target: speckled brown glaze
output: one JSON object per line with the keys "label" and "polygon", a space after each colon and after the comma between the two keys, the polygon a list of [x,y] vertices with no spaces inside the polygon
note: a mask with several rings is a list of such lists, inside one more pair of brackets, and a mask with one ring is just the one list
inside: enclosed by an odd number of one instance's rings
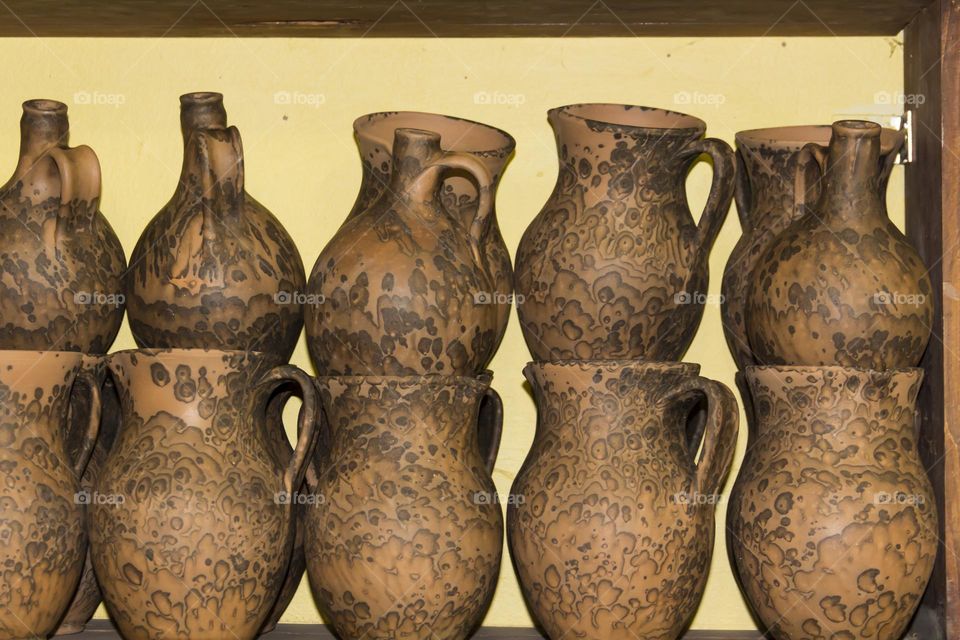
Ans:
{"label": "speckled brown glaze", "polygon": [[124,311],[122,279],[126,264],[123,248],[103,214],[98,211],[101,188],[100,162],[89,146],[67,147],[69,132],[66,105],[50,100],[29,100],[22,105],[20,160],[13,175],[0,191],[0,349],[55,350],[106,353],[119,330]]}
{"label": "speckled brown glaze", "polygon": [[[505,332],[512,304],[513,272],[510,255],[499,228],[495,211],[496,190],[506,165],[513,156],[516,141],[508,133],[485,124],[446,115],[408,111],[370,113],[355,120],[353,127],[360,151],[363,171],[360,192],[348,219],[364,211],[379,198],[389,184],[392,168],[392,151],[394,135],[397,128],[412,128],[437,132],[441,137],[441,147],[448,150],[473,155],[485,165],[492,179],[491,192],[494,210],[491,214],[488,231],[481,242],[481,248],[493,278],[493,291],[489,302],[497,307],[498,327],[497,345]],[[479,194],[475,182],[467,172],[447,174],[440,196],[444,209],[458,216],[463,225],[469,225],[476,213],[479,202]]]}
{"label": "speckled brown glaze", "polygon": [[307,530],[308,574],[319,606],[343,640],[429,639],[464,640],[480,622],[493,595],[501,560],[503,524],[495,487],[478,444],[476,425],[478,406],[487,384],[476,379],[448,376],[419,377],[349,377],[316,379],[330,428],[330,445],[320,460],[319,500],[310,507]]}
{"label": "speckled brown glaze", "polygon": [[[123,426],[95,486],[100,496],[124,498],[122,504],[92,503],[89,519],[92,560],[110,616],[126,640],[155,640],[186,636],[194,640],[248,640],[256,636],[277,597],[287,569],[293,541],[291,502],[287,497],[302,482],[305,463],[311,452],[317,405],[311,378],[293,365],[271,367],[278,357],[261,353],[211,350],[122,351],[109,357],[109,365],[120,393]],[[286,457],[274,445],[266,417],[267,400],[278,385],[292,379],[305,394],[295,455]]]}
{"label": "speckled brown glaze", "polygon": [[[883,370],[917,365],[929,339],[933,310],[933,291],[922,260],[906,238],[889,220],[881,194],[888,170],[880,161],[880,125],[854,120],[834,123],[829,149],[810,144],[805,148],[823,168],[819,198],[800,217],[777,236],[757,260],[751,278],[745,315],[748,340],[758,364],[842,365]],[[804,172],[798,172],[799,189],[805,190]]]}
{"label": "speckled brown glaze", "polygon": [[[570,361],[529,364],[524,372],[533,389],[539,412],[534,444],[514,483],[508,508],[508,539],[521,587],[530,609],[549,637],[621,640],[677,640],[693,615],[701,599],[712,556],[717,493],[732,461],[738,426],[738,410],[732,393],[719,383],[697,376],[698,365],[628,361]],[[708,404],[706,422],[689,421],[692,409],[704,398]],[[702,438],[703,449],[698,463],[695,456]]]}
{"label": "speckled brown glaze", "polygon": [[[393,148],[394,159],[389,188],[370,206],[343,225],[320,254],[310,278],[307,292],[319,302],[305,306],[308,345],[316,370],[322,375],[358,374],[387,375],[414,375],[421,374],[476,375],[493,357],[499,330],[496,307],[486,297],[493,289],[493,279],[481,250],[492,213],[492,181],[483,163],[472,155],[441,150],[439,133],[397,128]],[[477,212],[468,226],[459,217],[444,209],[440,201],[444,177],[451,172],[468,172],[481,187]]]}
{"label": "speckled brown glaze", "polygon": [[149,222],[132,255],[126,285],[130,325],[138,346],[156,348],[202,348],[259,351],[277,354],[286,362],[292,353],[302,327],[302,299],[305,281],[304,267],[295,243],[277,219],[244,190],[244,158],[238,129],[227,126],[222,96],[216,93],[192,93],[181,96],[181,122],[184,140],[184,163],[174,198]]}
{"label": "speckled brown glaze", "polygon": [[[829,141],[832,129],[829,125],[809,125],[781,127],[743,131],[736,133],[738,168],[735,196],[742,234],[726,263],[722,281],[721,315],[725,337],[738,369],[757,363],[749,346],[745,322],[745,308],[753,267],[774,238],[803,213],[803,203],[815,201],[819,191],[817,167],[807,165],[804,169],[814,173],[805,183],[810,186],[802,196],[802,202],[796,202],[795,187],[798,160],[804,160],[811,156],[799,153],[805,145],[811,143],[826,145]],[[887,157],[899,152],[904,137],[892,129],[882,129],[880,163],[888,168]],[[884,170],[879,188],[880,200],[884,201],[888,172]]]}
{"label": "speckled brown glaze", "polygon": [[[94,491],[94,485],[119,429],[120,414],[119,399],[112,379],[107,374],[105,356],[82,355],[82,368],[91,374],[78,378],[76,385],[84,385],[90,380],[94,380],[99,386],[101,414],[98,434],[94,448],[80,481],[83,500],[87,504]],[[101,596],[88,551],[82,575],[71,602],[54,635],[65,635],[82,632],[100,604]],[[68,414],[66,444],[69,457],[74,460],[79,457],[85,443],[90,416],[92,394],[75,392]]]}
{"label": "speckled brown glaze", "polygon": [[[643,107],[587,103],[552,109],[548,114],[559,148],[560,170],[552,195],[524,234],[517,251],[515,279],[521,325],[526,343],[535,360],[634,358],[652,360],[677,360],[686,352],[702,316],[708,278],[708,254],[728,210],[734,187],[735,157],[726,142],[704,138],[705,122],[684,114]],[[695,224],[687,205],[684,184],[689,167],[704,153],[713,158],[714,172],[710,194],[699,222]]]}
{"label": "speckled brown glaze", "polygon": [[[93,449],[100,420],[99,388],[89,370],[81,370],[81,354],[74,352],[39,351],[0,351],[0,640],[44,639],[53,633],[69,604],[83,569],[87,546],[83,500],[78,499],[81,476]],[[66,443],[66,420],[72,389],[78,376],[85,379],[84,389],[72,394],[77,397],[89,393],[82,442],[75,459],[68,454]]]}
{"label": "speckled brown glaze", "polygon": [[937,551],[937,518],[934,494],[917,452],[917,395],[922,379],[921,369],[875,371],[836,367],[747,367],[746,374],[758,421],[731,496],[727,522],[742,590],[759,618],[776,640],[900,640],[919,602],[930,576]]}

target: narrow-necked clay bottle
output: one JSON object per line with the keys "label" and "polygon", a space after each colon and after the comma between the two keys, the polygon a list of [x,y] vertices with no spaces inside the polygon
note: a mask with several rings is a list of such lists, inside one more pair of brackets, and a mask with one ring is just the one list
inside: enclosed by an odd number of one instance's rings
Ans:
{"label": "narrow-necked clay bottle", "polygon": [[0,328],[0,349],[63,350],[105,354],[118,332],[124,312],[122,279],[126,266],[124,252],[114,231],[98,208],[101,191],[100,164],[90,146],[67,147],[69,128],[66,105],[52,100],[29,100],[22,105],[20,158],[13,176],[0,189]]}
{"label": "narrow-necked clay bottle", "polygon": [[221,93],[192,93],[181,96],[181,124],[184,141],[183,168],[174,197],[149,223],[132,254],[126,289],[131,329],[139,346],[154,348],[199,348],[261,351],[279,355],[284,361],[290,358],[302,327],[302,294],[305,281],[303,263],[291,237],[275,217],[244,190],[244,158],[238,129],[228,125]]}

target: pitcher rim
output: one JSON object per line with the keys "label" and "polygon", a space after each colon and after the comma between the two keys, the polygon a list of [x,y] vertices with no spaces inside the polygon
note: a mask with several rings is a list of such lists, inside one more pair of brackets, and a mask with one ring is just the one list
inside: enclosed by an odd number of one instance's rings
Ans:
{"label": "pitcher rim", "polygon": [[[555,107],[548,110],[548,118],[563,117],[590,124],[595,124],[603,126],[613,126],[632,131],[646,131],[657,132],[661,135],[687,135],[691,132],[704,134],[707,126],[705,121],[693,115],[663,108],[638,105],[596,102],[597,103],[576,103]],[[679,122],[686,122],[684,126],[656,126],[651,124],[631,123],[622,119],[618,121],[604,120],[573,112],[575,109],[606,108],[618,109],[624,112],[638,111],[642,113],[657,112],[664,115],[677,117]]]}
{"label": "pitcher rim", "polygon": [[[314,377],[317,383],[324,381],[339,381],[347,384],[352,383],[384,384],[394,382],[399,384],[408,383],[437,382],[452,386],[463,383],[483,389],[489,388],[493,375],[488,369],[474,376],[464,375],[449,375],[437,374],[415,375],[386,375],[368,374],[332,375],[321,375]],[[486,381],[480,377],[485,375],[490,374]]]}
{"label": "pitcher rim", "polygon": [[162,358],[171,357],[222,355],[248,355],[258,357],[270,358],[273,355],[265,351],[243,350],[235,350],[195,348],[131,348],[105,354],[108,359],[118,356],[125,355],[140,355],[146,357]]}
{"label": "pitcher rim", "polygon": [[921,367],[907,367],[883,369],[873,369],[858,367],[852,367],[840,365],[750,365],[744,368],[744,372],[751,375],[756,373],[780,371],[786,373],[792,372],[808,374],[812,373],[829,372],[866,375],[887,375],[921,373],[925,370]]}
{"label": "pitcher rim", "polygon": [[565,358],[552,360],[535,360],[527,363],[523,369],[541,368],[552,366],[560,368],[571,368],[577,365],[590,368],[607,367],[623,367],[627,366],[642,367],[652,367],[666,369],[688,370],[698,372],[702,366],[697,363],[693,363],[677,361],[661,361],[638,359],[569,359]]}
{"label": "pitcher rim", "polygon": [[[493,153],[502,153],[505,157],[516,149],[516,139],[507,132],[497,127],[491,125],[466,118],[431,112],[412,110],[397,110],[395,111],[379,111],[361,115],[354,120],[352,126],[354,132],[357,137],[363,136],[375,141],[383,146],[389,146],[392,142],[392,135],[387,138],[371,134],[364,125],[378,117],[385,120],[395,116],[410,116],[430,118],[456,122],[478,127],[496,134],[503,139],[503,144],[487,148],[459,147],[455,145],[447,150],[454,150],[466,153],[485,155]],[[425,123],[421,128],[432,131]]]}
{"label": "pitcher rim", "polygon": [[89,354],[79,351],[57,350],[35,350],[13,349],[0,350],[0,368],[5,361],[9,361],[14,358],[38,359],[49,355],[58,358],[62,356],[76,357],[77,361],[81,362],[84,356],[88,355],[100,358],[105,357],[104,354]]}
{"label": "pitcher rim", "polygon": [[[758,146],[765,145],[778,150],[788,150],[799,151],[805,144],[813,142],[825,146],[829,143],[832,132],[832,124],[805,124],[801,125],[788,125],[751,129],[739,131],[734,136],[736,144],[754,148]],[[896,144],[897,131],[888,127],[881,127],[881,154],[889,153]],[[815,130],[823,134],[817,137],[796,135],[804,131]],[[775,137],[780,132],[784,137]]]}

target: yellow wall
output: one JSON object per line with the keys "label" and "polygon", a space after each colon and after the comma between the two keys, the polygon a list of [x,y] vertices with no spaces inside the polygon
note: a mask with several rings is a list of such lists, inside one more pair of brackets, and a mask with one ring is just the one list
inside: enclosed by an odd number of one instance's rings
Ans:
{"label": "yellow wall", "polygon": [[[496,125],[517,137],[517,154],[505,174],[496,208],[511,252],[552,189],[557,167],[553,136],[544,116],[547,108],[573,102],[606,101],[665,107],[693,113],[708,122],[708,134],[733,143],[734,132],[747,128],[832,121],[844,116],[894,114],[898,109],[889,98],[902,91],[902,51],[897,38],[750,39],[545,39],[447,40],[436,39],[266,40],[217,39],[85,40],[0,39],[5,86],[0,103],[0,175],[15,168],[20,101],[30,98],[55,98],[69,104],[73,144],[89,143],[101,158],[104,180],[103,209],[129,253],[144,225],[174,191],[181,159],[178,94],[199,90],[223,91],[229,116],[244,136],[248,191],[275,213],[295,238],[308,268],[353,204],[361,170],[350,126],[355,116],[379,110],[416,109],[457,115]],[[515,316],[494,364],[495,384],[507,404],[503,443],[494,477],[505,495],[532,441],[536,407],[522,385],[521,369],[528,358]],[[729,569],[722,532],[724,504],[720,509],[712,573],[694,627],[724,629],[753,628]],[[703,373],[733,387],[733,365],[722,334],[718,307],[710,306],[686,360],[703,364]],[[530,623],[507,557],[487,625],[526,626]],[[732,209],[711,256],[711,293],[718,293],[723,264],[741,232]],[[314,623],[318,617],[305,582],[284,620]],[[698,212],[709,185],[709,168],[699,165],[690,178],[691,203]],[[894,172],[889,195],[891,215],[899,225],[903,214],[902,168]],[[114,348],[134,346],[126,324]],[[293,362],[310,368],[302,339]],[[296,104],[277,104],[276,92],[288,92]],[[491,105],[475,98],[478,91],[494,97]],[[746,444],[743,428],[737,460]]]}

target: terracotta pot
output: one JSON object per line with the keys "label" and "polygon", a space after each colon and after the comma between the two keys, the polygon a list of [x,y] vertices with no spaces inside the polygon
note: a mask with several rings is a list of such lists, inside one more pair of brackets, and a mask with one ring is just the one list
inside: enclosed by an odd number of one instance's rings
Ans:
{"label": "terracotta pot", "polygon": [[743,592],[761,621],[776,640],[808,638],[842,638],[846,640],[898,640],[903,635],[929,580],[937,550],[937,517],[934,494],[917,452],[917,395],[923,375],[920,369],[876,371],[837,367],[747,367],[746,374],[758,421],[730,499],[728,526]]}
{"label": "terracotta pot", "polygon": [[116,235],[98,208],[101,190],[100,162],[88,146],[67,147],[69,128],[66,105],[50,100],[29,100],[22,105],[20,157],[12,178],[0,189],[0,253],[3,257],[0,292],[0,349],[56,350],[106,353],[119,330],[124,311],[122,276],[126,268],[125,254]]}
{"label": "terracotta pot", "polygon": [[330,431],[330,446],[323,454],[316,501],[310,507],[306,536],[308,576],[319,606],[342,640],[402,638],[460,640],[467,638],[480,622],[494,593],[501,559],[503,523],[489,466],[478,445],[476,423],[479,403],[487,387],[478,379],[449,376],[418,377],[334,377],[317,379]]}
{"label": "terracotta pot", "polygon": [[[290,494],[300,485],[313,441],[317,404],[311,378],[293,365],[271,367],[277,356],[254,352],[187,350],[133,350],[110,355],[109,365],[120,393],[124,425],[96,484],[98,494],[114,501],[93,502],[89,519],[92,560],[110,616],[126,640],[156,640],[182,636],[197,640],[255,638],[276,600],[290,560],[293,532]],[[298,384],[305,398],[299,421],[299,437],[293,457],[279,457],[266,418],[266,403],[278,384],[291,380]]]}
{"label": "terracotta pot", "polygon": [[[492,181],[484,164],[472,155],[441,150],[439,133],[397,128],[393,148],[393,169],[389,188],[374,203],[344,224],[319,256],[308,283],[308,297],[320,301],[305,307],[308,344],[314,364],[321,375],[353,374],[414,375],[419,374],[476,375],[492,358],[499,332],[497,310],[487,297],[493,286],[492,275],[483,254],[483,244],[492,214]],[[468,226],[439,203],[444,178],[455,172],[471,174],[480,187],[478,210]]]}
{"label": "terracotta pot", "polygon": [[[579,637],[618,640],[677,640],[691,619],[701,598],[712,558],[716,496],[732,461],[738,426],[738,410],[732,393],[719,383],[698,376],[698,365],[609,360],[530,363],[524,371],[538,404],[538,421],[534,443],[513,485],[508,508],[508,539],[522,590],[533,615],[550,638]],[[692,411],[705,398],[707,407],[706,422],[690,421]],[[703,448],[698,462],[695,457],[702,438]]]}
{"label": "terracotta pot", "polygon": [[[363,171],[360,191],[348,219],[363,212],[380,197],[390,181],[392,170],[393,142],[396,128],[412,128],[436,132],[441,135],[441,147],[450,151],[472,155],[484,164],[491,177],[491,205],[495,207],[496,190],[505,167],[514,154],[515,140],[508,133],[484,124],[450,116],[422,112],[400,111],[367,114],[354,121],[354,131],[360,151]],[[486,259],[493,278],[493,290],[489,300],[497,310],[498,334],[495,343],[499,344],[506,329],[512,304],[513,272],[510,255],[501,233],[494,210],[490,216],[488,232],[481,241],[481,253]],[[451,173],[444,179],[440,199],[445,210],[459,217],[464,226],[469,225],[478,210],[479,196],[476,184],[468,173]]]}
{"label": "terracotta pot", "polygon": [[[80,481],[79,498],[83,504],[89,504],[93,498],[95,483],[108,453],[112,446],[119,428],[120,416],[119,398],[112,380],[107,374],[105,356],[82,355],[82,370],[89,371],[90,375],[78,378],[77,384],[85,384],[90,380],[96,381],[100,396],[100,423],[95,445]],[[73,598],[54,635],[66,635],[82,632],[101,602],[101,595],[88,550],[79,583],[74,593]],[[85,445],[91,412],[91,394],[78,394],[75,390],[73,402],[68,413],[66,441],[68,456],[72,459],[78,459]]]}
{"label": "terracotta pot", "polygon": [[183,167],[175,195],[146,227],[132,255],[126,284],[130,325],[138,346],[154,348],[199,348],[245,350],[278,354],[284,362],[290,358],[302,327],[302,299],[305,281],[304,266],[295,244],[280,222],[263,206],[244,191],[244,160],[240,136],[236,127],[228,127],[221,93],[192,93],[181,96],[181,123],[184,141]]}
{"label": "terracotta pot", "polygon": [[[834,122],[829,149],[812,144],[804,148],[824,168],[819,197],[801,217],[776,236],[755,263],[747,300],[746,325],[750,346],[759,364],[837,365],[879,369],[908,367],[918,364],[927,344],[933,319],[933,291],[922,260],[906,238],[889,220],[880,194],[895,157],[888,154],[885,165],[880,162],[881,127],[873,123],[853,120]],[[808,190],[804,172],[798,172],[798,193]]]}
{"label": "terracotta pot", "polygon": [[[704,138],[705,122],[691,116],[659,109],[607,104],[582,104],[552,109],[549,113],[560,155],[560,171],[552,195],[524,234],[517,252],[515,279],[521,325],[526,343],[535,360],[620,358],[658,360],[678,360],[691,343],[703,312],[708,276],[707,256],[728,210],[734,187],[735,157],[726,142]],[[686,203],[684,180],[692,164],[704,153],[713,158],[714,172],[710,194],[698,224],[694,223]]]}
{"label": "terracotta pot", "polygon": [[[735,196],[742,234],[726,263],[722,283],[721,317],[728,346],[739,370],[756,363],[746,334],[745,309],[753,269],[757,261],[777,235],[803,214],[805,203],[815,201],[819,191],[819,170],[811,162],[799,169],[811,172],[807,190],[797,203],[795,185],[798,162],[811,159],[810,155],[799,151],[808,143],[826,145],[833,129],[828,125],[781,127],[743,131],[736,133],[738,169]],[[904,137],[892,129],[882,129],[881,134],[880,164],[889,167],[887,157],[899,153]],[[887,172],[883,172],[878,190],[879,199],[885,203]]]}
{"label": "terracotta pot", "polygon": [[[73,352],[39,351],[0,351],[0,395],[3,401],[0,422],[0,565],[3,569],[0,586],[0,640],[20,640],[48,637],[53,633],[70,603],[83,569],[87,546],[83,501],[80,497],[80,478],[93,449],[100,420],[99,388],[90,371],[81,369],[81,354]],[[76,459],[68,455],[66,441],[68,405],[75,380],[81,378],[89,395],[83,439]]]}

